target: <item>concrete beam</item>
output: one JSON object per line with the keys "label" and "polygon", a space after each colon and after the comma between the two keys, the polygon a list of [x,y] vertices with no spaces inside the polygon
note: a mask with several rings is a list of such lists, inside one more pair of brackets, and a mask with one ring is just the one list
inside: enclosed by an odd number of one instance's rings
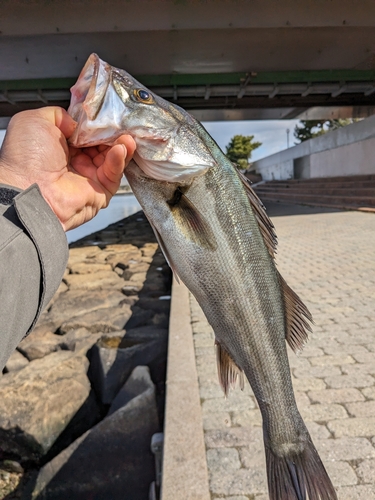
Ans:
{"label": "concrete beam", "polygon": [[330,0],[328,9],[325,0],[304,0],[300,1],[280,0],[257,0],[250,2],[243,0],[208,0],[204,2],[178,2],[174,0],[154,0],[150,2],[135,0],[129,0],[125,3],[121,0],[82,0],[75,2],[64,0],[49,2],[42,0],[25,1],[20,0],[2,2],[0,26],[3,36],[15,35],[19,36],[26,35],[96,32],[143,31],[169,31],[199,29],[219,29],[270,28],[287,27],[291,29],[298,27],[323,27],[327,28],[338,27],[360,27],[373,25],[372,21],[375,17],[375,3],[371,0],[362,0],[359,8],[356,0]]}

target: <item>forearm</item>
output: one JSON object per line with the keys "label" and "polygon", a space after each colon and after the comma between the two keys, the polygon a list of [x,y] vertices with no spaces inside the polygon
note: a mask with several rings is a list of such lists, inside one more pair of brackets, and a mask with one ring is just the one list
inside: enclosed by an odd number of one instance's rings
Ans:
{"label": "forearm", "polygon": [[41,312],[47,305],[60,284],[66,266],[68,255],[68,247],[65,234],[59,221],[40,193],[36,184],[16,195],[19,189],[1,184],[0,189],[0,343],[0,369],[4,366],[9,356],[21,340],[34,326]]}

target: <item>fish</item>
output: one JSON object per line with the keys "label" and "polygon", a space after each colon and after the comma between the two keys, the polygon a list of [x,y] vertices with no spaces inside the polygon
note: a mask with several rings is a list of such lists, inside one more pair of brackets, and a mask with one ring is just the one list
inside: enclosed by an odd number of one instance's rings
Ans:
{"label": "fish", "polygon": [[270,500],[337,500],[337,495],[296,405],[292,384],[286,344],[296,352],[303,348],[311,331],[312,317],[307,307],[281,276],[275,264],[277,240],[275,229],[261,202],[245,178],[229,160],[201,124],[183,109],[153,93],[124,70],[113,67],[92,53],[72,90],[71,104],[68,111],[78,124],[70,142],[76,147],[113,143],[121,134],[127,133],[133,137],[137,146],[134,159],[124,171],[127,179],[155,233],[160,246],[177,279],[182,281],[196,298],[214,332],[219,381],[225,395],[238,384],[243,388],[245,376],[251,385],[262,415],[268,486]]}

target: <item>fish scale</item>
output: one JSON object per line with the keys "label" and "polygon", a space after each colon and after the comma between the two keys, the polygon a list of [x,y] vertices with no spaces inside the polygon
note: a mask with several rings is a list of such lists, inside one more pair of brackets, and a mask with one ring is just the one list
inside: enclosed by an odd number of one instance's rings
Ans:
{"label": "fish scale", "polygon": [[244,373],[250,383],[262,414],[269,494],[271,500],[337,500],[336,494],[297,408],[292,386],[285,339],[295,352],[303,347],[310,327],[311,315],[300,299],[288,286],[276,269],[274,258],[277,244],[273,226],[257,196],[202,126],[184,110],[152,93],[125,71],[108,65],[92,53],[73,89],[69,111],[78,124],[70,142],[77,147],[103,143],[110,144],[122,133],[131,134],[137,145],[137,154],[124,172],[152,227],[169,264],[178,278],[183,281],[196,298],[215,333],[219,380],[226,395],[238,380],[242,386]]}

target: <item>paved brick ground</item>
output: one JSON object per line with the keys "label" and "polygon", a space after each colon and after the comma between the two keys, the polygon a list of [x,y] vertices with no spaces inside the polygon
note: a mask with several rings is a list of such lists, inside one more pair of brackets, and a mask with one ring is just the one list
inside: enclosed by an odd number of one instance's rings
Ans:
{"label": "paved brick ground", "polygon": [[[298,405],[335,486],[340,500],[375,500],[375,215],[357,212],[314,213],[312,209],[292,207],[279,206],[270,208],[279,238],[278,267],[288,282],[308,305],[315,319],[314,332],[308,345],[298,358],[291,352],[290,362]],[[194,335],[212,499],[241,500],[268,500],[260,414],[250,388],[247,384],[244,393],[237,389],[225,400],[218,385],[212,331],[195,300],[191,298],[192,323]],[[275,216],[279,213],[291,215]]]}

